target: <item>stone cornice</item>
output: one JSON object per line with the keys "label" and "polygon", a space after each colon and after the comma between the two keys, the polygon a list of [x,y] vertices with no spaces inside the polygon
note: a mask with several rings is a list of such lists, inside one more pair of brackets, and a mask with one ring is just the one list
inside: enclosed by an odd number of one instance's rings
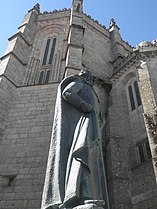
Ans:
{"label": "stone cornice", "polygon": [[157,47],[156,47],[152,50],[140,50],[139,48],[139,52],[141,56],[141,59],[144,61],[148,59],[155,58],[157,57]]}
{"label": "stone cornice", "polygon": [[136,64],[137,60],[136,54],[134,53],[130,53],[128,57],[122,60],[122,61],[119,65],[114,68],[114,74],[112,76],[111,80],[114,82],[118,79],[129,70],[132,66]]}
{"label": "stone cornice", "polygon": [[36,23],[38,21],[44,20],[45,21],[50,20],[54,17],[55,19],[59,18],[70,17],[70,13],[71,9],[66,9],[66,8],[62,10],[55,10],[48,12],[49,11],[44,11],[44,12],[39,14],[37,17]]}
{"label": "stone cornice", "polygon": [[64,9],[56,10],[56,9],[52,11],[47,12],[49,11],[43,11],[45,12],[39,14],[49,14],[63,12],[67,11],[71,11],[71,9],[69,8],[62,8]]}
{"label": "stone cornice", "polygon": [[114,70],[114,74],[112,75],[111,80],[112,82],[116,82],[118,80],[131,69],[131,67],[138,65],[139,61],[142,60],[144,61],[148,59],[155,58],[157,57],[157,47],[155,46],[152,51],[152,47],[148,47],[147,50],[143,50],[143,48],[139,47],[137,48],[124,59],[122,61],[118,66],[115,66]]}

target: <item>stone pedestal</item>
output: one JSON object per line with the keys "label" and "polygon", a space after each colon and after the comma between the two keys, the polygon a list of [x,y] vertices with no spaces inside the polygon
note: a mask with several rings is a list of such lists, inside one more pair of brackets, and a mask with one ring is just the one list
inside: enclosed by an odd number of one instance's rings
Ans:
{"label": "stone pedestal", "polygon": [[73,208],[74,209],[102,209],[104,208],[95,204],[91,204],[93,203],[90,204],[80,205]]}
{"label": "stone pedestal", "polygon": [[73,208],[74,209],[103,209],[105,205],[105,201],[103,200],[85,200],[84,204],[85,203],[84,205],[80,205]]}

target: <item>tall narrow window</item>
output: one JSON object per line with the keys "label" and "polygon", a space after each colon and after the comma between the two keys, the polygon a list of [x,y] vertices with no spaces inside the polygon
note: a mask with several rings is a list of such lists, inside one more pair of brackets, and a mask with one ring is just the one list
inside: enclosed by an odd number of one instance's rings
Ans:
{"label": "tall narrow window", "polygon": [[140,160],[140,161],[142,164],[145,160],[144,147],[145,146],[141,145],[139,146],[138,147],[139,154]]}
{"label": "tall narrow window", "polygon": [[140,106],[142,104],[140,94],[138,84],[136,80],[134,83],[135,92],[138,106]]}
{"label": "tall narrow window", "polygon": [[129,84],[128,90],[130,99],[130,103],[131,109],[132,111],[136,109],[140,106],[142,105],[141,97],[140,96],[140,92],[139,88],[138,83],[134,78]]}
{"label": "tall narrow window", "polygon": [[55,51],[56,39],[55,37],[53,40],[53,41],[50,54],[49,60],[49,64],[52,64],[54,52]]}
{"label": "tall narrow window", "polygon": [[45,65],[46,63],[49,50],[50,43],[51,39],[48,39],[46,45],[45,51],[44,54],[43,63],[41,64]]}
{"label": "tall narrow window", "polygon": [[129,86],[128,91],[129,89],[129,94],[131,106],[131,109],[134,110],[135,108],[135,103],[133,93],[132,86]]}
{"label": "tall narrow window", "polygon": [[47,70],[46,72],[46,76],[44,84],[45,83],[46,85],[49,81],[50,74],[50,70]]}
{"label": "tall narrow window", "polygon": [[56,43],[57,39],[55,38],[49,38],[47,41],[44,54],[42,65],[47,65],[52,64],[55,50]]}
{"label": "tall narrow window", "polygon": [[42,84],[42,83],[44,76],[44,71],[41,71],[40,74],[38,82],[38,84]]}

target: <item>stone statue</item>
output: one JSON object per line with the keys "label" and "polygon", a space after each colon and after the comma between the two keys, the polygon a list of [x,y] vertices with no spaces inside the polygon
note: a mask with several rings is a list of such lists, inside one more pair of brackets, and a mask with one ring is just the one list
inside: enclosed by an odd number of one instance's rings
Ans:
{"label": "stone statue", "polygon": [[78,75],[70,76],[63,80],[59,86],[58,90],[52,135],[45,182],[42,201],[42,209],[73,208],[103,208],[108,209],[108,204],[104,204],[107,200],[106,184],[102,151],[102,145],[100,133],[100,125],[98,105],[99,105],[98,97],[93,88],[93,78],[91,74],[87,72],[82,72]]}

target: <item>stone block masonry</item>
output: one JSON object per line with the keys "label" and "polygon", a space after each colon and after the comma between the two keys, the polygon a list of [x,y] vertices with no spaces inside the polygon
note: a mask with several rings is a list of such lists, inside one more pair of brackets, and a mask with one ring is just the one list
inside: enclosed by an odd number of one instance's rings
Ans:
{"label": "stone block masonry", "polygon": [[12,103],[12,101],[14,97],[14,92],[15,86],[14,86],[8,81],[6,77],[1,76],[0,79],[0,142],[4,131],[4,120],[7,115]]}
{"label": "stone block masonry", "polygon": [[0,142],[0,203],[0,209],[11,209],[15,208],[18,209],[27,208],[31,209],[40,208],[43,187],[45,176],[46,167],[52,128],[53,120],[53,114],[55,103],[57,84],[48,84],[50,85],[34,86],[17,88],[11,108],[5,120],[5,131],[1,141]]}

